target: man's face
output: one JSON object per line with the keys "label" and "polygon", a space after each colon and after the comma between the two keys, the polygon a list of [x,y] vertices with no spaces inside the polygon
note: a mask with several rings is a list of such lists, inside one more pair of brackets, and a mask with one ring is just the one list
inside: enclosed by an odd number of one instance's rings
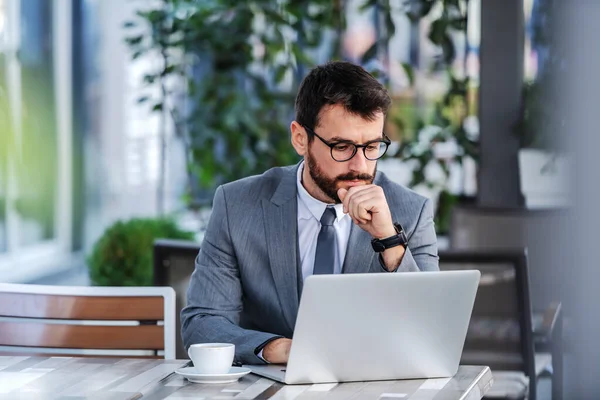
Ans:
{"label": "man's face", "polygon": [[[365,158],[363,151],[359,148],[357,152],[350,160],[343,162],[337,162],[331,156],[330,148],[315,136],[305,156],[306,166],[308,167],[310,176],[317,187],[328,197],[337,203],[341,202],[337,194],[340,188],[349,188],[353,186],[372,184],[376,170],[376,161],[372,161]],[[330,143],[345,140],[358,144],[363,144],[369,141],[381,139],[384,125],[384,116],[382,112],[372,121],[365,120],[359,116],[347,113],[342,106],[334,105],[322,110],[320,116],[320,124],[313,130],[325,140]]]}

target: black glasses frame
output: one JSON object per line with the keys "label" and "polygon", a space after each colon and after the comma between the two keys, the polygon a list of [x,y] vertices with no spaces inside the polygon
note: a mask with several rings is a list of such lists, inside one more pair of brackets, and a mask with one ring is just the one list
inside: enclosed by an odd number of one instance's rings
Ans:
{"label": "black glasses frame", "polygon": [[[361,145],[362,144],[357,144],[350,141],[343,141],[329,142],[324,139],[311,129],[304,125],[302,125],[306,131],[315,136],[323,143],[330,148],[330,154],[333,160],[337,162],[346,162],[350,160],[355,156],[358,151],[358,148],[362,148],[363,154],[367,160],[375,161],[383,157],[386,153],[391,141],[386,134],[382,132],[382,139],[373,140]],[[337,160],[333,155],[333,150],[335,146],[342,143],[354,146],[354,150],[351,156],[346,159],[342,160]],[[366,148],[373,143],[383,143],[386,145],[384,150],[381,155],[374,159],[367,156],[366,152]]]}

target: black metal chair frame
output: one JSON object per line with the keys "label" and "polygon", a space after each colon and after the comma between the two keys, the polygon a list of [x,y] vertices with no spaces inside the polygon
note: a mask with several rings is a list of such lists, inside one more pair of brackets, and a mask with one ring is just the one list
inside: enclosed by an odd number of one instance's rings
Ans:
{"label": "black metal chair frame", "polygon": [[545,317],[544,326],[538,332],[534,332],[532,318],[532,312],[529,288],[529,278],[527,262],[527,250],[522,248],[516,249],[500,249],[448,250],[439,252],[440,262],[457,263],[491,264],[508,263],[515,266],[516,280],[519,309],[518,314],[521,339],[521,352],[524,362],[523,372],[529,377],[529,400],[535,400],[537,393],[537,381],[535,361],[535,343],[545,343],[544,349],[549,349],[552,354],[552,400],[561,400],[563,387],[562,362],[562,316],[560,303],[548,312]]}

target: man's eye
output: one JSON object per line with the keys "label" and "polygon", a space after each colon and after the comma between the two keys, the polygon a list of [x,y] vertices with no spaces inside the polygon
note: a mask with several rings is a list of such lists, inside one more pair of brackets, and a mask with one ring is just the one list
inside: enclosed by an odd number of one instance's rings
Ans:
{"label": "man's eye", "polygon": [[375,151],[379,149],[379,145],[377,144],[372,144],[366,147],[367,151]]}
{"label": "man's eye", "polygon": [[349,149],[349,145],[347,144],[337,144],[336,146],[335,144],[334,150],[339,151],[345,151]]}

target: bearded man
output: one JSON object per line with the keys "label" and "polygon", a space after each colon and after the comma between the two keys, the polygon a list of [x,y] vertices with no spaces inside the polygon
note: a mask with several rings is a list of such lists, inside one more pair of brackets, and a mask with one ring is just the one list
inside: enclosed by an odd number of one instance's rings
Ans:
{"label": "bearded man", "polygon": [[313,274],[366,273],[390,273],[439,270],[432,201],[402,186],[392,182],[382,173],[377,171],[377,162],[385,153],[391,141],[384,133],[385,118],[391,102],[388,92],[376,79],[359,66],[346,62],[331,62],[314,68],[302,82],[295,102],[296,116],[290,127],[292,145],[303,160],[296,165],[270,169],[262,174],[222,185],[216,190],[211,217],[187,292],[187,305],[181,312],[183,342],[186,348],[195,343],[222,342],[235,344],[235,362],[243,364],[287,363],[304,280]]}

